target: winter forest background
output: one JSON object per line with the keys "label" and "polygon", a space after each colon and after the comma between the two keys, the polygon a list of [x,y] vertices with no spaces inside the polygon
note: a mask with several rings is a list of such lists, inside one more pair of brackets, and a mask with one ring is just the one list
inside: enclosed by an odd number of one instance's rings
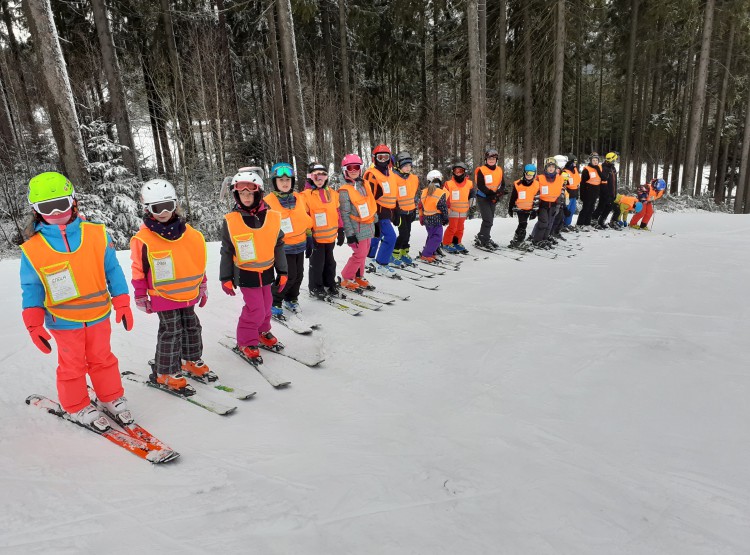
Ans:
{"label": "winter forest background", "polygon": [[312,159],[336,169],[343,154],[352,150],[367,159],[373,146],[381,142],[413,152],[420,175],[461,158],[471,165],[481,160],[486,146],[500,148],[509,178],[517,179],[521,166],[553,154],[574,152],[583,162],[591,151],[620,153],[621,188],[626,190],[654,176],[669,182],[673,204],[750,213],[748,153],[750,149],[750,0],[497,0],[129,0],[0,0],[0,227],[5,251],[18,244],[28,209],[25,198],[27,180],[37,172],[58,169],[75,183],[85,215],[108,225],[118,246],[124,247],[139,223],[138,191],[141,181],[160,175],[172,180],[182,193],[184,210],[192,223],[214,240],[223,210],[218,200],[221,181],[241,166],[293,161],[301,175]]}

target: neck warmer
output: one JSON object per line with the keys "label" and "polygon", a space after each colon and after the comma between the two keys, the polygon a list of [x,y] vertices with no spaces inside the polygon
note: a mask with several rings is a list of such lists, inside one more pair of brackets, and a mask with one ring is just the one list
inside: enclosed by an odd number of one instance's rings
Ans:
{"label": "neck warmer", "polygon": [[179,239],[184,233],[186,229],[186,222],[173,213],[173,217],[168,221],[164,223],[158,221],[149,215],[144,218],[144,225],[150,230],[166,239],[173,240]]}

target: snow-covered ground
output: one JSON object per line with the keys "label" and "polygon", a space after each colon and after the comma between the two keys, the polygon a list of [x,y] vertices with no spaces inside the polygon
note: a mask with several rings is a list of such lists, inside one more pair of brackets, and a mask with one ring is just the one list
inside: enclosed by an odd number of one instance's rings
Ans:
{"label": "snow-covered ground", "polygon": [[[54,396],[54,359],[35,350],[21,323],[17,260],[0,261],[3,382],[0,392],[0,552],[5,553],[272,553],[703,554],[750,553],[750,379],[748,360],[750,218],[741,216],[699,213],[657,214],[655,232],[583,236],[577,257],[550,260],[530,255],[520,262],[494,256],[438,278],[440,289],[434,292],[387,280],[383,288],[411,293],[410,300],[356,317],[305,301],[306,318],[324,323],[310,339],[275,328],[288,345],[322,338],[328,360],[316,370],[277,357],[266,361],[294,383],[287,390],[273,390],[255,371],[218,344],[218,338],[233,331],[240,301],[222,294],[217,285],[218,245],[210,247],[210,303],[199,311],[204,326],[205,360],[226,380],[259,391],[255,399],[242,402],[236,413],[223,418],[151,389],[125,383],[131,407],[140,422],[183,454],[175,463],[155,467],[86,432],[24,405],[26,395],[35,392]],[[112,344],[123,368],[146,373],[145,362],[152,355],[158,319],[138,312],[132,333],[115,327]],[[497,220],[493,237],[507,241],[516,220]],[[425,232],[415,225],[413,247],[421,245]],[[476,220],[467,223],[467,245],[479,226]],[[224,393],[207,391],[213,399],[227,401]],[[337,247],[339,262],[349,252]],[[128,275],[126,251],[120,255]]]}

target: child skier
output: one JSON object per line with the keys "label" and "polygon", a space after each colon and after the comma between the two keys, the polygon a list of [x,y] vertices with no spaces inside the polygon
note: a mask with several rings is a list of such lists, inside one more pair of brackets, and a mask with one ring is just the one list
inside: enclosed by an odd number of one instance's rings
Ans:
{"label": "child skier", "polygon": [[363,178],[373,192],[377,206],[378,221],[375,227],[375,236],[370,246],[369,258],[375,258],[376,266],[376,272],[392,278],[396,272],[389,266],[397,238],[392,222],[397,201],[396,179],[392,172],[391,150],[386,144],[379,144],[372,152],[373,166],[366,171]]}
{"label": "child skier", "polygon": [[271,310],[273,316],[281,316],[283,312],[282,306],[292,312],[299,312],[298,296],[304,276],[304,257],[307,239],[312,227],[312,220],[307,212],[306,205],[303,194],[294,191],[295,181],[294,171],[291,165],[287,163],[277,163],[271,169],[271,182],[273,190],[263,198],[270,210],[278,212],[281,216],[281,229],[284,233],[284,248],[287,265],[287,283],[282,292],[276,287],[272,287],[273,302]]}
{"label": "child skier", "polygon": [[449,223],[443,237],[443,249],[448,252],[459,253],[464,253],[468,252],[461,242],[464,230],[464,224],[469,212],[470,201],[475,195],[472,181],[467,178],[468,166],[463,162],[457,162],[451,167],[452,177],[444,185],[447,196],[447,203],[449,211]]}
{"label": "child skier", "polygon": [[532,245],[544,248],[548,248],[557,240],[549,239],[558,209],[558,203],[563,187],[564,179],[558,170],[557,161],[552,157],[545,159],[544,173],[536,178],[539,184],[539,198],[538,219],[532,233]]}
{"label": "child skier", "polygon": [[[654,213],[654,202],[663,197],[666,190],[666,182],[662,179],[653,178],[646,187],[646,198],[642,212],[638,213],[631,219],[630,227],[639,227],[639,229],[647,229],[650,221]],[[640,226],[638,225],[640,221]]]}
{"label": "child skier", "polygon": [[564,169],[571,178],[565,186],[568,193],[568,200],[565,212],[563,232],[569,232],[578,231],[572,224],[572,217],[576,214],[577,206],[577,202],[582,176],[579,170],[577,156],[573,154],[569,154],[567,163],[565,164]]}
{"label": "child skier", "polygon": [[509,203],[509,216],[517,215],[519,222],[512,239],[509,244],[509,248],[519,248],[524,249],[524,241],[526,237],[526,231],[528,220],[536,218],[537,213],[538,197],[540,187],[539,182],[536,178],[536,166],[533,164],[527,164],[524,168],[524,174],[522,178],[514,182]]}
{"label": "child skier", "polygon": [[373,194],[370,188],[361,178],[362,159],[356,154],[346,154],[341,163],[341,169],[344,181],[338,191],[339,195],[340,211],[347,243],[352,250],[352,254],[341,272],[342,279],[341,286],[347,289],[352,290],[371,287],[370,283],[364,278],[366,259],[370,249],[371,240],[374,236],[377,219],[377,205]]}
{"label": "child skier", "polygon": [[492,148],[485,151],[485,164],[476,168],[474,173],[476,189],[477,206],[482,219],[480,230],[475,239],[475,245],[482,248],[498,249],[499,245],[491,239],[490,233],[494,222],[495,206],[505,193],[505,186],[502,165],[498,165],[499,155],[497,149]]}
{"label": "child skier", "polygon": [[176,191],[170,182],[162,179],[154,179],[145,183],[141,190],[141,200],[145,209],[142,227],[130,241],[132,282],[136,307],[147,314],[158,313],[159,324],[152,379],[170,389],[181,390],[187,386],[187,380],[178,372],[182,371],[201,378],[210,372],[209,368],[202,360],[202,329],[194,305],[205,306],[207,299],[206,267],[207,253],[205,239],[201,233],[185,223],[178,212]]}
{"label": "child skier", "polygon": [[272,283],[282,293],[287,282],[287,265],[283,242],[284,233],[281,229],[281,214],[268,209],[266,203],[262,200],[263,186],[262,178],[256,172],[239,172],[231,179],[235,205],[233,211],[223,217],[220,276],[223,291],[230,296],[236,295],[235,287],[239,286],[244,302],[237,326],[236,340],[239,351],[247,359],[258,359],[259,355],[258,344],[271,348],[278,342],[271,332]]}
{"label": "child skier", "polygon": [[416,207],[419,200],[419,179],[415,174],[411,173],[413,160],[412,156],[409,152],[403,151],[396,154],[396,168],[394,172],[396,179],[397,207],[395,211],[395,221],[399,231],[394,250],[393,261],[395,265],[410,265],[414,262],[409,255],[411,228],[417,213]]}
{"label": "child skier", "polygon": [[23,321],[35,346],[46,354],[51,353],[50,339],[54,337],[58,347],[57,388],[61,407],[69,414],[68,418],[82,425],[103,431],[109,428],[108,422],[90,400],[86,379],[87,373],[97,397],[104,409],[122,423],[133,422],[125,397],[117,361],[110,347],[111,326],[110,313],[114,307],[116,323],[122,322],[127,331],[132,330],[133,320],[127,283],[104,225],[84,221],[79,217],[73,184],[58,172],[46,172],[33,177],[29,184],[28,200],[33,209],[33,219],[28,230],[29,239],[23,243],[20,270],[22,293]]}
{"label": "child skier", "polygon": [[312,221],[312,240],[305,255],[310,258],[308,286],[310,295],[319,299],[324,299],[329,295],[338,295],[338,286],[336,282],[336,262],[333,254],[334,244],[342,245],[344,241],[343,223],[339,211],[339,197],[338,192],[328,187],[328,173],[321,164],[313,163],[310,174],[304,193],[305,204]]}
{"label": "child skier", "polygon": [[427,186],[422,190],[418,206],[420,224],[426,227],[428,237],[420,255],[419,259],[429,263],[434,263],[436,251],[440,246],[443,233],[443,227],[449,223],[448,207],[446,199],[446,192],[442,187],[443,176],[439,170],[432,170],[426,175]]}
{"label": "child skier", "polygon": [[624,228],[627,224],[627,217],[628,213],[633,212],[637,214],[641,212],[643,207],[642,203],[638,201],[637,197],[618,194],[615,199],[612,216],[610,222],[618,225]]}

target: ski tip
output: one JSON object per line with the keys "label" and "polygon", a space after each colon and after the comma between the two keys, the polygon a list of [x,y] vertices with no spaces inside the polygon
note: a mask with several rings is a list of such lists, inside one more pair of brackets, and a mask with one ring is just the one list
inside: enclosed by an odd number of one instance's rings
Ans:
{"label": "ski tip", "polygon": [[277,384],[273,386],[276,389],[284,389],[290,386],[291,384],[291,382],[289,380],[288,382],[284,382]]}

